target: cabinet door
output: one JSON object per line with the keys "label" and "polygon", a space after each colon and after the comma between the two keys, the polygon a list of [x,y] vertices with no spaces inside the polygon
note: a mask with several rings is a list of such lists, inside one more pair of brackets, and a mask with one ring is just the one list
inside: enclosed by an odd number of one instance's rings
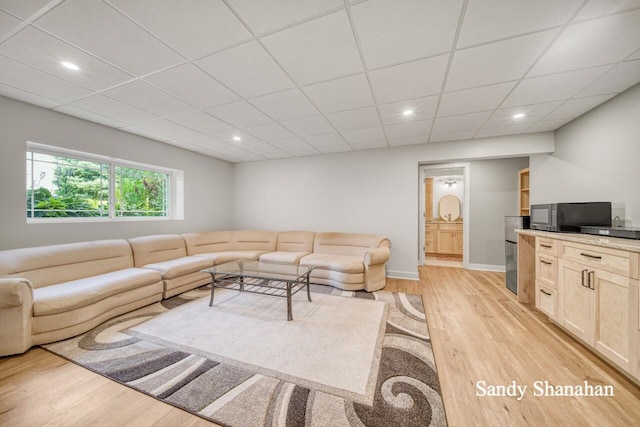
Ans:
{"label": "cabinet door", "polygon": [[453,253],[457,255],[462,255],[463,253],[463,232],[461,231],[455,231],[453,237]]}
{"label": "cabinet door", "polygon": [[438,253],[445,254],[453,254],[453,235],[456,231],[444,230],[438,230],[437,245]]}
{"label": "cabinet door", "polygon": [[630,334],[631,328],[629,307],[631,283],[633,279],[601,270],[591,270],[591,285],[596,296],[596,317],[595,348],[624,369],[629,371],[630,341]]}
{"label": "cabinet door", "polygon": [[587,267],[581,264],[561,259],[558,263],[558,296],[559,302],[558,311],[559,321],[562,326],[590,345],[594,344],[595,333],[596,293],[595,291],[586,286],[586,274],[589,270]]}

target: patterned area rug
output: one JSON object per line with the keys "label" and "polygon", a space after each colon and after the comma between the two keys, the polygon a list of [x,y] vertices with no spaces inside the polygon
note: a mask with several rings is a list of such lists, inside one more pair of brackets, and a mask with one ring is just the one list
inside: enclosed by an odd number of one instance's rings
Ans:
{"label": "patterned area rug", "polygon": [[[297,300],[293,306],[294,322],[287,322],[284,310],[281,319],[270,318],[268,307],[260,310],[261,322],[278,322],[279,327],[266,328],[260,335],[274,334],[261,340],[244,337],[240,322],[234,330],[239,341],[250,339],[257,351],[244,354],[220,346],[215,340],[232,340],[234,336],[191,336],[187,333],[158,337],[165,320],[176,325],[176,330],[189,331],[206,328],[196,311],[203,311],[210,293],[209,286],[197,289],[115,318],[82,335],[43,347],[88,369],[168,403],[224,426],[407,426],[446,426],[446,421],[421,296],[386,292],[344,292],[330,287],[311,285],[315,303]],[[314,347],[306,348],[293,338],[295,328],[313,332],[308,341],[325,339],[322,348],[327,348],[326,338],[305,326],[322,311],[322,305],[332,300],[320,294],[374,300],[387,306],[377,316],[369,317],[370,332],[364,348],[355,344],[360,340],[333,327],[332,345],[338,351],[319,358]],[[203,313],[221,315],[253,317],[250,312],[233,312],[245,308],[237,297],[220,297],[216,290],[216,305]],[[356,355],[353,376],[360,370],[367,383],[360,394],[348,389],[349,369],[341,373],[327,372],[348,363],[350,352]],[[292,352],[283,351],[271,342],[284,340]],[[277,301],[283,311],[283,299],[263,296],[256,296],[266,301]],[[368,357],[362,359],[362,348],[373,349]],[[198,341],[211,341],[208,346],[198,345]],[[300,371],[296,374],[296,363],[301,360]],[[342,379],[345,390],[339,389]]]}

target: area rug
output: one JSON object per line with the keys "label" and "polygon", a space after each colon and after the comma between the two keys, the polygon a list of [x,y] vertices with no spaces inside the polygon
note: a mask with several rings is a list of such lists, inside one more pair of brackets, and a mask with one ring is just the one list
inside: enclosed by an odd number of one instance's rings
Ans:
{"label": "area rug", "polygon": [[421,296],[387,292],[345,292],[325,286],[312,286],[312,303],[301,292],[295,296],[292,306],[294,321],[286,322],[286,303],[285,299],[217,289],[213,308],[208,306],[209,287],[200,288],[143,308],[111,320],[80,336],[43,347],[88,369],[168,403],[224,426],[444,426],[446,422]]}

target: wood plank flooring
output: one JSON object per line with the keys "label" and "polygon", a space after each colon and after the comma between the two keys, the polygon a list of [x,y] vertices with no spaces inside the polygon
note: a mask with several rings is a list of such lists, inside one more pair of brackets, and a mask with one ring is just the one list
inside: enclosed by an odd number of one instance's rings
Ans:
{"label": "wood plank flooring", "polygon": [[[452,426],[628,426],[640,424],[640,389],[552,324],[531,307],[516,303],[515,296],[505,289],[503,273],[477,272],[452,267],[421,267],[419,282],[389,279],[386,290],[422,294],[426,309],[448,422]],[[0,358],[0,425],[5,426],[179,426],[184,427],[213,425],[207,421],[104,378],[39,348],[34,348],[22,355]],[[555,385],[578,385],[587,380],[592,384],[613,384],[615,396],[583,398],[569,397],[534,397],[531,389],[533,381],[546,380]],[[488,384],[508,385],[514,380],[520,385],[529,385],[529,391],[520,402],[514,397],[476,397],[476,382],[483,380]]]}

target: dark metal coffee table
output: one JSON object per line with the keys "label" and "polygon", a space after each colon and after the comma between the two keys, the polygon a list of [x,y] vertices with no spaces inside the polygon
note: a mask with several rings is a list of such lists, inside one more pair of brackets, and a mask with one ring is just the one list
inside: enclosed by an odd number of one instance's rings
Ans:
{"label": "dark metal coffee table", "polygon": [[245,260],[237,260],[215,266],[201,271],[211,274],[212,278],[211,296],[209,306],[213,305],[215,288],[223,288],[237,290],[241,292],[246,292],[281,297],[285,297],[287,301],[287,317],[288,321],[292,320],[292,296],[306,287],[308,301],[311,302],[309,283],[309,278],[314,266],[300,266],[296,264],[277,263]]}

